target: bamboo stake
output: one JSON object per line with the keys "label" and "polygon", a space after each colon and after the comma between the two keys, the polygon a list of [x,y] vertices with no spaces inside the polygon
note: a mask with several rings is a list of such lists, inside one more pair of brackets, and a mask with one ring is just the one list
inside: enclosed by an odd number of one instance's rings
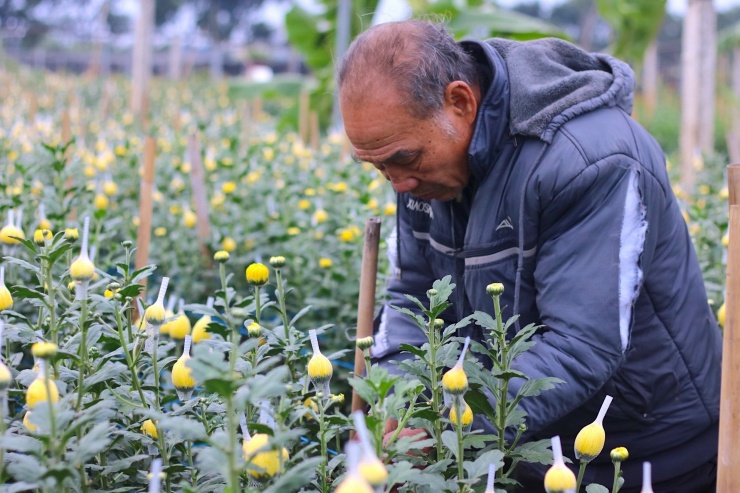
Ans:
{"label": "bamboo stake", "polygon": [[320,135],[320,130],[318,114],[316,111],[310,111],[310,136],[311,148],[315,151],[317,151],[319,147]]}
{"label": "bamboo stake", "polygon": [[193,193],[197,223],[198,240],[200,245],[200,250],[205,258],[210,259],[211,255],[207,242],[210,237],[210,227],[208,215],[208,205],[206,194],[204,179],[204,173],[201,155],[201,149],[197,133],[193,133],[189,135],[188,144],[188,156],[191,166],[191,171],[190,176]]}
{"label": "bamboo stake", "polygon": [[[145,143],[143,164],[144,168],[140,190],[139,223],[137,238],[137,247],[135,261],[135,269],[138,270],[146,266],[149,260],[149,251],[151,235],[153,202],[156,148],[156,140],[152,137],[147,137]],[[146,277],[140,281],[144,286],[140,296],[144,300],[146,296]]]}
{"label": "bamboo stake", "polygon": [[726,281],[726,311],[723,344],[720,410],[717,493],[733,493],[740,490],[740,449],[737,445],[740,441],[740,379],[740,305],[733,302],[740,297],[740,163],[728,166],[728,185],[730,204],[729,242]]}
{"label": "bamboo stake", "polygon": [[[357,327],[357,339],[372,336],[376,286],[381,219],[377,217],[371,217],[366,222],[358,304]],[[365,364],[362,351],[356,348],[355,357],[354,372],[355,378],[359,378],[365,371]],[[364,412],[367,405],[353,388],[352,403],[352,411],[360,410]]]}
{"label": "bamboo stake", "polygon": [[299,93],[298,122],[299,137],[304,145],[308,145],[309,127],[309,116],[310,106],[309,93],[304,90]]}

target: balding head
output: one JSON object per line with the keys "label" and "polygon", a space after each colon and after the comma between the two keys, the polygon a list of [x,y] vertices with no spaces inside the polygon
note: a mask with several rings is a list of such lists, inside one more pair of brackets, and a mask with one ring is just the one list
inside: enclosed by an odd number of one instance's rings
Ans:
{"label": "balding head", "polygon": [[373,93],[380,87],[394,87],[409,112],[417,118],[424,119],[432,117],[442,109],[446,87],[453,81],[462,81],[471,86],[477,84],[474,60],[454,40],[442,25],[420,20],[411,20],[381,24],[370,28],[355,39],[337,67],[337,84],[343,101],[356,103]]}

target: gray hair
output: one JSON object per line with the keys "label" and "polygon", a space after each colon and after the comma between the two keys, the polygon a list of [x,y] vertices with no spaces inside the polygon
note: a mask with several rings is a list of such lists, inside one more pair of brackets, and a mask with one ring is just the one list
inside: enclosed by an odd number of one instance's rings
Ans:
{"label": "gray hair", "polygon": [[442,24],[421,20],[410,20],[377,25],[360,34],[353,42],[338,65],[336,75],[337,85],[340,90],[348,84],[357,95],[371,88],[371,81],[367,78],[368,71],[376,82],[378,77],[386,77],[401,93],[409,96],[405,104],[411,114],[417,118],[426,119],[439,112],[443,108],[445,88],[453,81],[462,81],[472,85],[478,82],[475,61],[454,39]]}

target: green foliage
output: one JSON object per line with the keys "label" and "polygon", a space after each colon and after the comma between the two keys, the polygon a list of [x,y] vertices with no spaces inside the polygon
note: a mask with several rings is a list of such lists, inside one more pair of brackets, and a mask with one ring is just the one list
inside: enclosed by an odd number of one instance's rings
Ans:
{"label": "green foliage", "polygon": [[655,38],[660,28],[665,14],[666,0],[655,0],[647,2],[639,0],[596,0],[599,14],[607,21],[614,31],[611,52],[615,57],[625,60],[634,67],[640,67],[643,56],[648,46]]}

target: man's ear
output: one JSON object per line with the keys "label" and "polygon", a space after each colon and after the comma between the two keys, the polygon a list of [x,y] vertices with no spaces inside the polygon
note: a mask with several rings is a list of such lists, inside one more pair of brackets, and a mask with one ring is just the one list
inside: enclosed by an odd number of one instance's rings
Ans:
{"label": "man's ear", "polygon": [[475,120],[477,113],[477,101],[474,90],[470,85],[463,81],[453,81],[446,87],[445,94],[445,105],[452,115],[462,119],[472,124]]}

